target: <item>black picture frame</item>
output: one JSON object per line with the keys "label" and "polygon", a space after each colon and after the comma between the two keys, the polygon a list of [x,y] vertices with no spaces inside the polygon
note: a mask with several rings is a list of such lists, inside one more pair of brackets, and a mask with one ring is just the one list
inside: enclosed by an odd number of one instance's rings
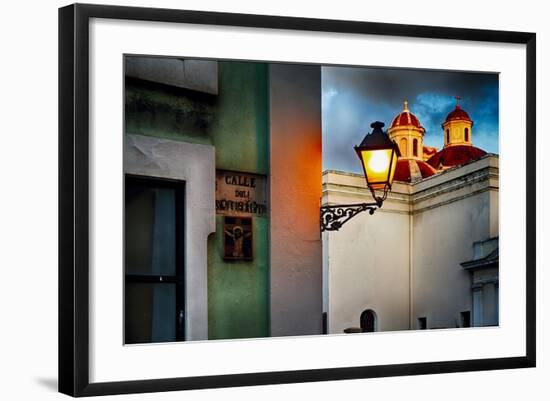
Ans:
{"label": "black picture frame", "polygon": [[[536,112],[536,34],[532,33],[333,20],[164,9],[77,4],[59,8],[59,343],[59,391],[72,396],[93,396],[98,395],[181,390],[364,378],[535,367],[536,362],[536,290],[535,286],[536,274],[536,178],[535,174]],[[89,226],[89,147],[88,143],[89,77],[89,23],[91,18],[151,21],[327,32],[494,42],[522,44],[526,45],[526,150],[527,154],[526,179],[526,355],[517,357],[387,365],[222,375],[113,382],[89,383],[89,292],[88,288]]]}

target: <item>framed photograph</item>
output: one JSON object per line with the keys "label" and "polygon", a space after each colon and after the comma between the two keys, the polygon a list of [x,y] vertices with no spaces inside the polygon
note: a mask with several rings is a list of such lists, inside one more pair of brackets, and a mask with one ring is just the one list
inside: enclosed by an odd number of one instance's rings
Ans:
{"label": "framed photograph", "polygon": [[531,33],[176,10],[76,4],[59,9],[59,391],[72,396],[83,396],[535,367],[535,88],[535,33]]}

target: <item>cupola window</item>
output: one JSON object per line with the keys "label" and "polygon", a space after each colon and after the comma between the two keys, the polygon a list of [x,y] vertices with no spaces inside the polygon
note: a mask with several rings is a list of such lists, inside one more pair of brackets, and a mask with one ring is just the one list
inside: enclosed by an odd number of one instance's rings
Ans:
{"label": "cupola window", "polygon": [[399,146],[401,154],[403,157],[407,157],[408,155],[407,143],[407,139],[406,138],[402,138],[399,143]]}

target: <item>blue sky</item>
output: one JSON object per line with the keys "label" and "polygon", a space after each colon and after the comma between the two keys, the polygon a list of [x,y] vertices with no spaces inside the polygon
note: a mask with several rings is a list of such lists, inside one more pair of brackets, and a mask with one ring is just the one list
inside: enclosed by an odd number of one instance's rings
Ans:
{"label": "blue sky", "polygon": [[443,133],[441,125],[448,113],[454,109],[456,103],[455,96],[461,96],[460,105],[466,110],[474,122],[472,133],[473,145],[492,153],[499,153],[498,140],[498,74],[377,68],[355,67],[322,67],[323,170],[330,169],[351,172],[361,173],[361,167],[353,149],[371,129],[370,123],[377,120],[385,122],[387,129],[392,120],[403,108],[403,101],[408,99],[410,111],[418,117],[421,123],[426,129],[424,144],[440,149],[443,145]]}

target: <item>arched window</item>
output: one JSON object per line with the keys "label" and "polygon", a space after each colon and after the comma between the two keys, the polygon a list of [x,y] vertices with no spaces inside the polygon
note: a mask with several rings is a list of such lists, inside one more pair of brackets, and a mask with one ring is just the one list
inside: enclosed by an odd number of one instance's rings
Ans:
{"label": "arched window", "polygon": [[361,331],[364,332],[372,332],[376,331],[377,321],[376,315],[374,311],[370,309],[363,311],[360,317],[360,323]]}
{"label": "arched window", "polygon": [[450,141],[450,136],[449,129],[447,129],[446,132],[446,143],[448,144]]}
{"label": "arched window", "polygon": [[469,130],[466,126],[466,128],[464,128],[464,140],[465,142],[469,142]]}
{"label": "arched window", "polygon": [[401,154],[401,156],[406,157],[408,156],[407,145],[407,140],[406,138],[402,138],[399,143],[399,147]]}
{"label": "arched window", "polygon": [[413,156],[417,157],[418,155],[418,141],[415,137],[415,139],[413,139]]}

